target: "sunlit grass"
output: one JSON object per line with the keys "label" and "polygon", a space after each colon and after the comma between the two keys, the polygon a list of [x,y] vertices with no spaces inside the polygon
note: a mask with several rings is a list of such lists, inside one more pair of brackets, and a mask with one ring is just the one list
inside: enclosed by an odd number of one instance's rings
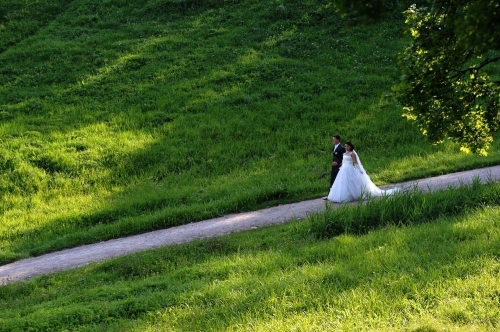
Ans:
{"label": "sunlit grass", "polygon": [[[323,196],[327,189],[332,134],[338,134],[353,142],[373,180],[381,185],[496,164],[500,161],[497,142],[486,158],[462,154],[454,143],[430,147],[414,127],[402,118],[400,107],[391,98],[391,88],[400,78],[395,58],[405,45],[401,19],[396,13],[375,26],[346,28],[352,18],[341,19],[319,1],[300,2],[250,1],[136,1],[52,0],[32,2],[29,7],[17,0],[4,0],[1,7],[0,52],[0,264],[64,248],[293,201]],[[476,182],[470,187],[428,195],[417,192],[390,200],[373,200],[359,207],[331,211],[297,222],[149,251],[0,287],[0,331],[337,331],[495,331],[500,324],[498,184],[480,185]]]}
{"label": "sunlit grass", "polygon": [[424,142],[418,130],[401,117],[401,109],[391,98],[391,86],[398,82],[397,54],[405,44],[401,17],[396,13],[374,26],[352,25],[352,18],[341,18],[319,1],[307,3],[277,3],[269,1],[219,2],[166,1],[144,0],[131,3],[115,0],[102,3],[91,0],[66,1],[60,0],[42,1],[21,11],[20,1],[9,0],[1,7],[7,13],[0,39],[0,131],[0,263],[63,248],[195,221],[230,213],[257,209],[265,206],[323,196],[327,190],[332,135],[337,133],[354,143],[367,170],[377,184],[393,183],[498,163],[500,158],[495,145],[487,158],[461,154],[455,144],[432,147]]}
{"label": "sunlit grass", "polygon": [[370,198],[355,206],[351,204],[341,206],[337,209],[333,209],[328,206],[325,212],[310,216],[313,221],[307,231],[319,237],[331,237],[345,233],[358,234],[364,234],[372,230],[391,225],[405,226],[426,223],[443,216],[456,216],[464,214],[471,210],[484,206],[497,206],[500,202],[500,186],[494,181],[490,181],[485,185],[481,185],[480,179],[476,178],[468,185],[463,184],[459,187],[454,187],[444,190],[438,190],[426,195],[419,189],[415,187],[398,192],[393,195],[374,198]]}
{"label": "sunlit grass", "polygon": [[[447,216],[437,217],[431,222],[406,226],[388,225],[361,236],[348,233],[322,240],[308,235],[307,228],[316,222],[314,218],[192,243],[139,253],[73,270],[0,287],[0,299],[3,309],[0,313],[0,331],[63,329],[119,331],[280,331],[301,330],[314,331],[361,330],[384,331],[412,331],[469,330],[495,331],[500,323],[499,295],[500,211],[497,207],[476,207],[456,217]],[[454,201],[452,190],[442,199],[447,202]]]}

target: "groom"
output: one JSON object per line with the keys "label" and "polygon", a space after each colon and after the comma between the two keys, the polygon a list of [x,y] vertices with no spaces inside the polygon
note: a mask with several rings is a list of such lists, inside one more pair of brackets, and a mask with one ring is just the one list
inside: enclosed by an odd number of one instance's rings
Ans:
{"label": "groom", "polygon": [[[336,135],[332,137],[332,139],[334,146],[332,150],[333,157],[331,173],[330,184],[330,188],[331,188],[336,178],[339,171],[341,164],[342,166],[343,155],[346,151],[344,147],[340,142],[340,135]],[[328,199],[325,196],[324,200]]]}

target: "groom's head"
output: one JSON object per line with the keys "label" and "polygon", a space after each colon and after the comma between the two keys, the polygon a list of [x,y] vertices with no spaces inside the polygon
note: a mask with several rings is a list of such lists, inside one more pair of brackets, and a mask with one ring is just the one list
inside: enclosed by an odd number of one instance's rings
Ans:
{"label": "groom's head", "polygon": [[333,143],[336,145],[340,143],[340,136],[338,135],[334,135],[332,138]]}

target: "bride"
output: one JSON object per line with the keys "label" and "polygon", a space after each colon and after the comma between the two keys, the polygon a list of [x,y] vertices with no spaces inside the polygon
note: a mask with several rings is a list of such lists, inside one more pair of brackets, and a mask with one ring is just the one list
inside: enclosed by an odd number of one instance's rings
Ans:
{"label": "bride", "polygon": [[358,200],[361,196],[366,199],[369,196],[376,196],[389,195],[399,190],[398,188],[387,190],[383,190],[377,187],[366,173],[352,143],[346,141],[345,146],[346,152],[343,156],[342,166],[340,169],[336,179],[330,190],[327,200],[335,202],[345,202]]}

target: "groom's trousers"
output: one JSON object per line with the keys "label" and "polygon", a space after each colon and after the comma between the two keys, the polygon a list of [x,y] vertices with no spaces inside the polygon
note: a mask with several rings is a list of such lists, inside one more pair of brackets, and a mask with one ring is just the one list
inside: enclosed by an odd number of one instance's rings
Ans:
{"label": "groom's trousers", "polygon": [[331,188],[336,178],[340,168],[339,166],[332,166],[330,182],[330,188]]}

